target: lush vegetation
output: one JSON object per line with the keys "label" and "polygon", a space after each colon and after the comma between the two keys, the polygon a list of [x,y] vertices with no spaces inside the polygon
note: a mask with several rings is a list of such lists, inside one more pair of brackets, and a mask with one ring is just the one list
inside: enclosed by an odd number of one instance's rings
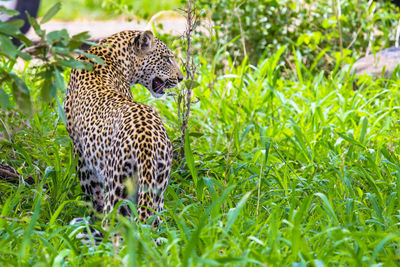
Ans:
{"label": "lush vegetation", "polygon": [[[400,15],[389,1],[323,1],[319,0],[307,1],[277,0],[266,0],[267,4],[263,1],[253,0],[240,1],[232,0],[216,0],[212,1],[200,0],[207,10],[213,10],[211,17],[215,25],[214,29],[218,44],[225,45],[226,49],[234,60],[241,61],[246,55],[252,64],[256,64],[265,57],[274,53],[283,45],[294,47],[301,50],[303,63],[308,67],[315,66],[319,69],[329,70],[333,69],[336,63],[341,60],[349,63],[367,51],[372,52],[388,45],[388,40],[394,41],[396,33],[395,29]],[[291,49],[284,52],[284,58],[291,58]],[[211,50],[212,55],[216,50]]]}
{"label": "lush vegetation", "polygon": [[182,1],[180,0],[159,0],[155,1],[125,0],[58,0],[60,1],[52,0],[41,0],[41,7],[39,15],[44,15],[48,8],[55,3],[60,2],[65,6],[55,17],[55,19],[63,20],[80,19],[86,20],[95,19],[101,20],[114,19],[120,15],[130,18],[147,18],[154,15],[158,12],[165,10],[169,10],[177,8]]}
{"label": "lush vegetation", "polygon": [[[189,125],[190,146],[186,146],[186,159],[176,160],[165,197],[165,210],[161,215],[164,221],[159,232],[154,232],[146,225],[137,225],[129,219],[110,214],[106,231],[98,220],[94,226],[105,233],[105,238],[97,245],[82,244],[75,236],[89,226],[85,224],[70,226],[69,221],[76,217],[90,216],[75,171],[76,160],[72,153],[72,144],[66,132],[59,106],[65,93],[56,86],[61,76],[67,83],[69,72],[57,53],[58,49],[53,49],[55,59],[37,68],[28,60],[18,67],[10,57],[4,56],[1,61],[4,84],[0,97],[2,108],[0,112],[0,162],[14,167],[22,178],[15,183],[0,180],[0,265],[91,266],[95,265],[166,266],[267,266],[346,265],[355,266],[374,265],[395,266],[400,262],[400,160],[400,85],[398,72],[390,79],[351,76],[345,61],[354,60],[356,54],[335,58],[330,68],[322,63],[327,57],[316,57],[311,64],[303,58],[303,47],[281,43],[273,52],[261,55],[256,64],[250,64],[248,60],[236,60],[228,42],[214,52],[196,53],[197,80]],[[155,106],[163,118],[171,139],[176,140],[180,136],[174,90],[165,99],[155,100],[141,86],[133,86],[135,100]],[[18,86],[25,83],[32,100],[32,114],[18,106]],[[43,77],[39,75],[51,65],[52,84],[57,88],[43,101]],[[75,49],[69,42],[51,42],[56,47]],[[168,44],[178,51],[182,44],[163,36]],[[113,233],[120,233],[124,241],[117,245]],[[21,80],[7,81],[7,70]],[[340,52],[335,45],[327,50],[330,54]],[[159,246],[154,245],[156,237],[163,241]],[[315,46],[317,51],[325,48],[323,43]],[[220,36],[211,36],[209,41],[216,42]],[[390,12],[385,6],[381,12]],[[388,35],[385,40],[389,42],[392,37]],[[29,177],[34,183],[25,182]]]}

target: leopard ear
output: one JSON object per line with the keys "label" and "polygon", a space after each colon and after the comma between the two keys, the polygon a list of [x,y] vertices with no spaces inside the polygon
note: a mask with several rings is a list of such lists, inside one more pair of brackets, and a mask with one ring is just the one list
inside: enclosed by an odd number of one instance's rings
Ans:
{"label": "leopard ear", "polygon": [[145,54],[152,50],[154,43],[154,36],[152,32],[150,31],[144,31],[139,34],[139,35],[135,37],[134,42],[135,49],[138,53],[143,54]]}

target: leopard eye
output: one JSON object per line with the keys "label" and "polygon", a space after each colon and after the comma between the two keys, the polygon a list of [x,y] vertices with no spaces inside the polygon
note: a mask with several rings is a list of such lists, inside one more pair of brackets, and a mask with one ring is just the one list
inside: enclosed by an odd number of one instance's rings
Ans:
{"label": "leopard eye", "polygon": [[165,59],[167,63],[172,64],[172,62],[170,56],[165,56]]}

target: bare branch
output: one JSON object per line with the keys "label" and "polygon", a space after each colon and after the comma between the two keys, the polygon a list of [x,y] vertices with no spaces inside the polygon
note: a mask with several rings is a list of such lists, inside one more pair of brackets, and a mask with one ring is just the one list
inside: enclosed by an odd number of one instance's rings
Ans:
{"label": "bare branch", "polygon": [[17,222],[21,223],[26,222],[24,219],[20,219],[5,217],[7,216],[0,215],[0,218],[4,219],[8,221]]}
{"label": "bare branch", "polygon": [[186,73],[186,83],[184,89],[179,92],[178,99],[178,117],[180,125],[181,135],[181,146],[180,151],[181,157],[185,157],[184,152],[185,133],[188,126],[188,121],[190,114],[192,101],[194,81],[196,72],[196,68],[193,57],[192,52],[192,36],[195,30],[197,24],[196,7],[195,0],[189,0],[188,5],[186,9],[178,9],[185,17],[187,22],[186,29],[184,35],[182,36],[186,42],[187,47],[186,50],[186,63],[185,61],[184,66]]}

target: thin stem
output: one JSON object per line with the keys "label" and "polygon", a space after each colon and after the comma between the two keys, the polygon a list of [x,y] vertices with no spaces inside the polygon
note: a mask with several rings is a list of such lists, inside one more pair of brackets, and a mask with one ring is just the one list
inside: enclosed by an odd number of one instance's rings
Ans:
{"label": "thin stem", "polygon": [[262,164],[260,170],[258,185],[257,203],[256,214],[257,218],[258,217],[259,211],[260,195],[261,181],[261,177],[263,172],[263,168],[264,164]]}
{"label": "thin stem", "polygon": [[341,21],[340,19],[341,15],[341,11],[340,0],[337,0],[337,9],[336,6],[336,0],[332,0],[332,7],[337,20],[337,24],[339,33],[339,44],[340,48],[341,56],[343,56],[343,47],[342,34]]}
{"label": "thin stem", "polygon": [[196,22],[196,7],[195,0],[189,0],[187,9],[182,11],[186,14],[185,15],[187,21],[187,25],[186,30],[184,36],[187,42],[186,55],[185,72],[186,70],[186,79],[190,83],[186,83],[186,87],[181,95],[180,100],[178,103],[178,114],[180,123],[181,135],[181,157],[184,158],[184,150],[185,134],[188,124],[191,108],[194,81],[196,69],[191,51],[192,40],[191,38],[195,28]]}
{"label": "thin stem", "polygon": [[398,47],[399,43],[400,27],[400,20],[399,18],[398,24],[396,28],[395,44],[395,47]]}
{"label": "thin stem", "polygon": [[241,20],[241,18],[239,14],[238,9],[244,2],[240,3],[237,7],[237,0],[236,0],[234,10],[234,12],[238,19],[239,24],[239,28],[241,36],[241,40],[243,48],[244,57],[247,58],[247,53],[245,41],[245,35],[243,31]]}

